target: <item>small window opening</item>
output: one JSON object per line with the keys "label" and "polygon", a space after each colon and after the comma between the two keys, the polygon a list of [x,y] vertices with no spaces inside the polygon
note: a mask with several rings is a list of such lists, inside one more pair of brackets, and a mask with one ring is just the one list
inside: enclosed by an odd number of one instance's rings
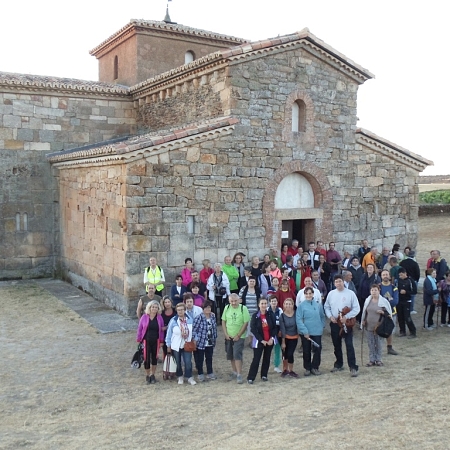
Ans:
{"label": "small window opening", "polygon": [[187,51],[185,54],[185,64],[187,64],[195,60],[195,56],[194,52],[190,51]]}
{"label": "small window opening", "polygon": [[306,132],[306,106],[303,100],[298,100],[292,104],[292,132]]}
{"label": "small window opening", "polygon": [[187,216],[187,228],[188,234],[194,234],[195,230],[195,216]]}
{"label": "small window opening", "polygon": [[28,231],[28,217],[27,213],[24,213],[23,216],[23,229],[24,231]]}
{"label": "small window opening", "polygon": [[16,231],[20,231],[21,227],[20,220],[20,213],[16,213]]}
{"label": "small window opening", "polygon": [[112,79],[117,80],[118,78],[118,57],[117,54],[114,58],[114,78]]}

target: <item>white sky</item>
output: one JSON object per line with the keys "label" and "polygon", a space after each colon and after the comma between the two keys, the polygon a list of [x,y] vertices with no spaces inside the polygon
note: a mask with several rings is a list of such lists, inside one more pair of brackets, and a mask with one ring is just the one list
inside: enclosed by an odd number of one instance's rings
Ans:
{"label": "white sky", "polygon": [[[358,125],[407,149],[434,161],[435,166],[427,169],[423,174],[450,174],[450,144],[442,138],[449,121],[450,90],[446,80],[449,66],[449,29],[446,2],[439,0],[418,1],[400,0],[382,0],[367,2],[360,0],[271,1],[251,0],[173,0],[168,4],[172,21],[185,25],[253,40],[258,40],[292,33],[305,27],[334,48],[375,74],[376,78],[368,81],[358,89]],[[126,2],[95,0],[79,0],[73,3],[51,0],[24,0],[7,3],[1,7],[0,46],[0,71],[96,80],[98,76],[96,59],[89,55],[89,51],[133,19],[163,20],[167,0],[133,0]]]}

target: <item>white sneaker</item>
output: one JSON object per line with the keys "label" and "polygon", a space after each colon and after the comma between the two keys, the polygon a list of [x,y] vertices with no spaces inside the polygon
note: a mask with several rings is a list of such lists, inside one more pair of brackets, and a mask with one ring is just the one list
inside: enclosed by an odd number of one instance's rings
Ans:
{"label": "white sneaker", "polygon": [[445,327],[448,325],[444,324],[440,324],[440,327]]}
{"label": "white sneaker", "polygon": [[178,377],[178,384],[180,385],[184,384],[184,377],[182,376],[180,377]]}
{"label": "white sneaker", "polygon": [[274,370],[274,372],[278,373],[282,373],[282,371],[279,367],[275,367]]}
{"label": "white sneaker", "polygon": [[191,377],[188,379],[188,383],[191,385],[195,385],[197,384],[193,377]]}
{"label": "white sneaker", "polygon": [[410,312],[411,315],[416,314],[417,314],[417,311],[414,310]]}

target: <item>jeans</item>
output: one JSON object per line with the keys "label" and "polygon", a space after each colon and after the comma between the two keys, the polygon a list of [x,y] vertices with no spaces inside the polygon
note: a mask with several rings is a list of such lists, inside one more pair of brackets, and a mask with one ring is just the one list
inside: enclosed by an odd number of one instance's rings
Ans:
{"label": "jeans", "polygon": [[192,352],[185,352],[183,348],[178,351],[171,350],[172,352],[177,364],[176,376],[179,377],[183,376],[183,373],[181,359],[184,363],[185,372],[184,377],[188,378],[192,377]]}
{"label": "jeans", "polygon": [[364,330],[369,350],[369,360],[371,363],[378,362],[382,362],[382,338],[375,333],[377,332],[372,331]]}
{"label": "jeans", "polygon": [[[311,334],[310,338],[316,342],[320,347],[314,347],[311,341],[302,336],[301,337],[303,349],[303,365],[305,370],[310,371],[313,369],[319,369],[321,361],[321,341],[322,336],[312,336]],[[310,359],[312,354],[312,360]]]}
{"label": "jeans", "polygon": [[270,364],[270,359],[273,345],[269,346],[269,345],[264,346],[264,345],[258,342],[258,347],[253,349],[254,354],[247,378],[249,380],[254,380],[256,377],[261,357],[263,358],[261,369],[261,377],[267,377]]}
{"label": "jeans", "polygon": [[346,347],[347,355],[348,368],[358,370],[353,342],[353,330],[349,328],[347,333],[342,332],[342,336],[339,335],[340,329],[339,324],[331,322],[330,325],[331,335],[334,348],[334,352],[336,360],[333,367],[342,368],[343,365],[342,339],[344,339]]}
{"label": "jeans", "polygon": [[410,315],[411,307],[412,302],[399,302],[397,306],[397,314],[400,331],[402,334],[406,332],[405,324],[407,325],[409,330],[412,335],[416,335],[416,328],[412,320]]}
{"label": "jeans", "polygon": [[203,367],[203,363],[206,358],[206,362],[207,374],[209,375],[213,373],[212,361],[213,355],[213,351],[214,347],[208,346],[203,349],[197,349],[194,353],[196,367],[199,375],[204,375]]}

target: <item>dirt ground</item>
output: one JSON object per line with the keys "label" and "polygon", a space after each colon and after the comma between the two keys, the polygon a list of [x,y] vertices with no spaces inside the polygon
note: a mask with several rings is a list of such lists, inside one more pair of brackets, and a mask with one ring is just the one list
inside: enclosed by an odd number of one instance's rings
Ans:
{"label": "dirt ground", "polygon": [[[136,345],[134,332],[100,334],[83,319],[35,283],[3,284],[0,290],[0,449],[30,448],[37,449],[120,449],[124,448],[197,449],[263,449],[282,448],[331,449],[339,448],[448,449],[450,397],[448,385],[450,369],[450,327],[424,332],[421,327],[422,307],[419,295],[414,320],[419,331],[417,340],[394,338],[394,347],[400,355],[384,357],[385,367],[366,368],[368,349],[365,341],[363,345],[364,358],[361,362],[361,334],[356,330],[354,339],[360,371],[359,378],[351,378],[347,370],[334,374],[330,373],[334,359],[328,326],[323,339],[322,376],[294,379],[282,379],[271,370],[268,384],[257,380],[253,386],[228,381],[230,368],[224,357],[223,338],[220,334],[214,362],[218,380],[191,386],[162,381],[160,366],[157,372],[158,384],[145,385],[145,371],[130,369],[130,361]],[[437,247],[450,257],[449,218],[420,218],[419,262],[425,260],[429,249]],[[249,366],[252,351],[246,347],[244,355],[244,374]],[[297,352],[295,369],[302,374],[301,357]]]}

